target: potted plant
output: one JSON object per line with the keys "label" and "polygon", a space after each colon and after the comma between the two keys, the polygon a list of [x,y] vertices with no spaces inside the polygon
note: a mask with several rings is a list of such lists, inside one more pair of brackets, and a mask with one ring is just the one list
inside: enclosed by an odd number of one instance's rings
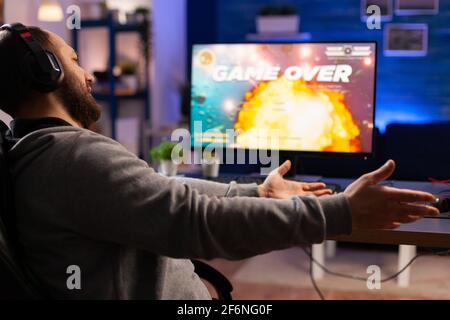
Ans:
{"label": "potted plant", "polygon": [[300,17],[296,7],[292,6],[282,6],[270,5],[262,8],[259,12],[257,19],[257,32],[263,34],[298,33],[300,21]]}
{"label": "potted plant", "polygon": [[134,12],[134,13],[136,16],[136,23],[143,23],[149,20],[150,10],[148,7],[137,7]]}
{"label": "potted plant", "polygon": [[125,85],[128,89],[130,89],[134,91],[137,91],[139,86],[137,74],[137,68],[136,64],[132,63],[124,63],[120,65],[121,73],[121,80]]}
{"label": "potted plant", "polygon": [[126,12],[126,18],[127,24],[142,24],[146,18],[147,20],[150,12],[150,11],[148,7],[139,6],[135,10]]}
{"label": "potted plant", "polygon": [[215,154],[214,150],[209,150],[205,149],[203,152],[202,157],[202,171],[203,177],[208,178],[214,178],[219,176],[220,158]]}
{"label": "potted plant", "polygon": [[[167,176],[175,176],[177,172],[178,164],[172,158],[172,152],[175,147],[177,143],[169,141],[165,141],[157,146],[151,149],[150,153],[151,159],[155,162],[160,162],[160,169],[161,173]],[[183,152],[181,149],[179,156],[182,157]]]}

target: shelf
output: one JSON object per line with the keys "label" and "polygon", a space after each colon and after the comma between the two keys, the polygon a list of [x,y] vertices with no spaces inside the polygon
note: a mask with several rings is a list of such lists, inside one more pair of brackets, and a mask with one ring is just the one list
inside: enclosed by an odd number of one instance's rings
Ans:
{"label": "shelf", "polygon": [[107,27],[108,25],[108,20],[106,19],[102,19],[100,20],[82,20],[81,23],[81,27],[84,28],[90,28],[103,27]]}
{"label": "shelf", "polygon": [[[279,43],[318,41],[326,41],[331,42],[335,39],[341,41],[367,41],[380,39],[383,35],[383,30],[363,30],[356,29],[352,30],[343,30],[321,31],[308,32],[293,34],[246,34],[246,40],[250,42],[281,42]],[[439,29],[439,34],[444,35],[449,35],[448,29],[444,29]]]}
{"label": "shelf", "polygon": [[116,32],[135,32],[139,31],[146,26],[144,25],[146,24],[138,23],[132,23],[122,24],[115,22],[111,22],[110,26],[110,21],[106,18],[107,19],[95,20],[82,20],[81,23],[81,27],[84,28],[107,28],[111,26],[111,29],[115,31]]}
{"label": "shelf", "polygon": [[149,62],[146,58],[145,69],[145,82],[144,89],[134,92],[130,90],[123,90],[117,82],[117,80],[113,75],[113,70],[116,66],[117,54],[117,33],[122,32],[131,32],[140,33],[150,26],[144,22],[121,24],[116,21],[110,12],[105,18],[96,20],[90,19],[81,20],[81,30],[76,29],[72,30],[72,45],[76,51],[79,47],[78,42],[79,31],[91,28],[105,28],[108,32],[107,38],[109,51],[108,66],[109,79],[107,84],[107,88],[101,88],[104,90],[97,88],[93,95],[98,101],[102,101],[108,103],[110,107],[111,129],[111,135],[114,140],[116,137],[116,126],[120,102],[124,100],[133,100],[138,99],[144,101],[144,107],[145,119],[147,122],[150,118],[150,93],[148,89],[149,85]]}
{"label": "shelf", "polygon": [[273,42],[277,42],[277,41],[281,42],[292,41],[306,41],[311,40],[311,33],[307,32],[302,33],[282,34],[247,34],[246,39],[246,40],[250,41],[265,42],[263,41]]}

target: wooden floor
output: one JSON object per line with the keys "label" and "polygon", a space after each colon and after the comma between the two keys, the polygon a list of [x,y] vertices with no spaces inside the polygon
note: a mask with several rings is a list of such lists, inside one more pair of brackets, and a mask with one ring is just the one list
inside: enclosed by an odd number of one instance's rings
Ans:
{"label": "wooden floor", "polygon": [[[240,261],[229,261],[218,259],[207,262],[223,273],[232,283],[234,288],[233,295],[234,299],[245,300],[249,299],[300,300],[320,299],[313,287],[309,275],[309,258],[298,248],[269,253]],[[450,299],[450,256],[425,256],[416,260],[411,268],[411,285],[407,288],[398,287],[395,279],[381,284],[381,289],[369,290],[365,281],[360,281],[338,277],[326,274],[324,278],[316,282],[326,299],[367,299],[371,300],[392,299]],[[336,257],[327,260],[326,266],[333,271],[365,277],[369,276],[366,272],[368,265],[378,265],[381,269],[382,279],[397,272],[397,254],[395,250],[364,250],[360,248],[338,248]]]}

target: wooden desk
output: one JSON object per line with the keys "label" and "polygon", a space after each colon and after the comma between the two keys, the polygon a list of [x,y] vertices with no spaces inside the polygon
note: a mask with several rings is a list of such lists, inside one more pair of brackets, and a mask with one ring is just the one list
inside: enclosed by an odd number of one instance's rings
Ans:
{"label": "wooden desk", "polygon": [[[439,248],[450,248],[450,219],[444,218],[424,218],[413,223],[401,225],[398,229],[392,230],[366,230],[354,231],[351,235],[335,237],[329,240],[349,242],[365,243],[388,244],[399,245],[399,249],[398,270],[402,269],[416,254],[416,246]],[[398,188],[409,189],[424,191],[437,195],[441,194],[445,190],[449,189],[449,185],[439,184],[435,184],[428,182],[392,181],[386,181],[382,184]],[[397,277],[397,284],[402,287],[409,287],[410,279],[411,267],[409,267]],[[312,246],[316,253],[316,258],[325,263],[324,248],[324,244]],[[339,184],[343,189],[353,181],[346,179],[322,179],[326,182]],[[313,269],[318,278],[322,277],[324,272],[317,267]]]}
{"label": "wooden desk", "polygon": [[[416,246],[439,248],[450,248],[450,219],[442,218],[425,218],[410,224],[403,224],[399,229],[393,230],[373,230],[355,231],[352,235],[335,237],[328,239],[333,241],[327,241],[329,246],[335,247],[337,241],[364,243],[387,244],[399,245],[399,269],[402,269],[416,254]],[[381,184],[398,188],[425,191],[437,195],[450,188],[448,185],[440,184],[435,184],[428,182],[417,182],[388,180]],[[344,190],[353,180],[349,179],[327,178],[323,178],[319,176],[296,176],[298,180],[311,182],[320,180],[326,183],[337,184]],[[314,259],[325,266],[325,241],[323,244],[313,245],[312,252]],[[399,286],[405,287],[409,285],[410,279],[410,266],[397,278]],[[314,263],[312,272],[314,278],[319,279],[324,276],[324,271]],[[329,253],[335,250],[328,250]],[[196,177],[195,174],[190,176]]]}
{"label": "wooden desk", "polygon": [[[434,218],[425,218],[413,223],[407,224],[403,224],[399,229],[393,230],[373,230],[355,231],[352,235],[335,237],[328,239],[338,241],[383,244],[406,245],[413,245],[427,247],[433,247],[450,248],[450,219]],[[449,190],[450,187],[444,184],[435,184],[428,182],[406,181],[386,180],[382,184],[398,188],[418,190],[438,194],[445,190]],[[332,178],[322,178],[319,176],[297,176],[296,179],[303,181],[315,181],[320,180],[326,183],[338,184],[343,190],[353,181],[352,179]],[[187,172],[187,176],[199,177],[202,175],[198,172],[198,166],[197,171]]]}
{"label": "wooden desk", "polygon": [[[400,228],[393,230],[374,230],[354,231],[352,235],[335,237],[329,240],[362,243],[387,244],[399,245],[398,266],[399,271],[414,258],[417,253],[416,246],[450,249],[450,219],[434,218],[424,218],[420,220],[409,224],[403,224]],[[410,283],[411,271],[411,267],[409,267],[397,277],[397,282],[400,287],[408,287]],[[318,246],[314,249],[317,253],[316,258],[325,263],[325,257],[323,253],[325,249],[324,244],[312,246]],[[317,278],[321,278],[324,272],[316,267],[314,271],[318,274]]]}
{"label": "wooden desk", "polygon": [[329,240],[349,242],[387,244],[391,244],[400,245],[404,244],[409,245],[424,246],[422,247],[450,248],[450,219],[424,218],[411,224],[403,224],[399,229],[393,230],[373,230],[355,231],[352,235],[335,237]]}
{"label": "wooden desk", "polygon": [[[450,219],[434,218],[424,218],[413,223],[401,225],[400,229],[390,230],[373,230],[355,231],[351,236],[341,236],[333,238],[332,240],[367,243],[390,244],[395,244],[399,245],[403,244],[427,247],[435,247],[450,248]],[[438,194],[444,190],[450,189],[450,187],[442,184],[435,184],[428,182],[400,181],[386,181],[384,184],[398,188],[404,188],[429,192],[434,194]],[[344,188],[352,181],[348,179],[322,179],[326,182],[336,183],[340,185]]]}

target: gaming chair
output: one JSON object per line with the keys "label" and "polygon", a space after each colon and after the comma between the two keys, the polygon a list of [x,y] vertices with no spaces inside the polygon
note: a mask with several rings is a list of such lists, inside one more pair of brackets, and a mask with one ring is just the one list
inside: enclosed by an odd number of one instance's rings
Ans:
{"label": "gaming chair", "polygon": [[[37,282],[20,261],[19,248],[15,231],[14,202],[13,187],[6,154],[12,145],[6,138],[7,125],[0,120],[0,299],[36,299],[43,298],[41,290],[37,290]],[[26,26],[20,23],[0,25],[0,30],[9,30],[20,41],[26,46],[28,52],[21,63],[23,67],[20,71],[24,73],[24,77],[31,79],[33,88],[41,92],[51,92],[57,89],[64,79],[64,71],[58,57],[53,53],[43,49],[31,34]],[[220,299],[231,300],[232,285],[222,274],[204,262],[193,260],[196,273],[213,285]]]}
{"label": "gaming chair", "polygon": [[[15,229],[14,204],[13,187],[6,154],[9,149],[9,141],[4,137],[8,128],[6,124],[0,121],[0,285],[0,300],[37,299],[44,299],[45,297],[38,289],[37,281],[33,277],[24,267],[20,260]],[[202,261],[196,260],[192,260],[197,274],[213,286],[220,300],[232,300],[231,292],[234,289],[228,279],[215,269]]]}
{"label": "gaming chair", "polygon": [[40,299],[43,297],[38,294],[38,290],[32,285],[33,281],[20,262],[16,243],[17,240],[14,228],[14,201],[12,183],[6,155],[8,148],[5,138],[5,134],[8,129],[6,124],[0,121],[0,285],[0,299]]}

